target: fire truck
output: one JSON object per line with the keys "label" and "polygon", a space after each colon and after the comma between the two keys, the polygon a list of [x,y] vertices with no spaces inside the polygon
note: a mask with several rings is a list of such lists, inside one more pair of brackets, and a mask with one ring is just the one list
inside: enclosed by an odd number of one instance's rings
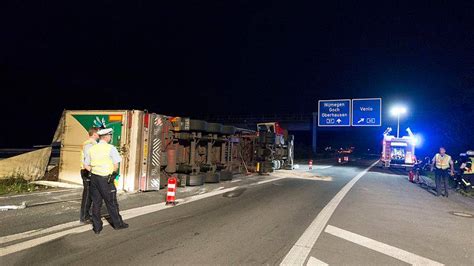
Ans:
{"label": "fire truck", "polygon": [[414,167],[417,161],[415,153],[416,139],[410,128],[405,129],[409,135],[401,137],[397,137],[390,134],[392,130],[391,128],[387,128],[383,135],[382,153],[381,160],[382,166],[387,168],[392,167],[404,167],[408,170]]}

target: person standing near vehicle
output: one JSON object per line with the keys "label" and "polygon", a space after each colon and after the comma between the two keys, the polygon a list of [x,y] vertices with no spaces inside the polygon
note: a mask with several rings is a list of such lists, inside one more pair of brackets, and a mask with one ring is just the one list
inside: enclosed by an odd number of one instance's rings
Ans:
{"label": "person standing near vehicle", "polygon": [[81,169],[80,173],[83,181],[83,190],[81,203],[80,216],[80,223],[84,224],[85,223],[90,223],[91,219],[90,214],[91,209],[92,201],[90,194],[90,184],[89,171],[84,168],[84,164],[85,156],[91,147],[96,144],[99,138],[98,132],[98,128],[93,127],[88,130],[89,139],[83,142],[81,153]]}
{"label": "person standing near vehicle", "polygon": [[448,171],[450,168],[450,176],[454,175],[454,165],[450,155],[446,154],[446,150],[444,147],[440,147],[439,152],[433,157],[431,166],[431,170],[435,169],[435,174],[436,192],[437,192],[436,196],[440,196],[442,191],[441,185],[444,184],[445,193],[444,196],[448,198]]}
{"label": "person standing near vehicle", "polygon": [[100,140],[98,144],[91,147],[85,157],[84,167],[91,172],[91,183],[90,187],[92,200],[93,201],[92,212],[93,230],[97,235],[101,232],[103,225],[101,218],[101,213],[102,201],[104,200],[109,214],[111,218],[113,228],[117,230],[128,228],[128,224],[124,223],[120,215],[118,203],[116,197],[116,188],[114,182],[115,179],[118,174],[119,163],[122,161],[119,153],[115,146],[109,144],[112,138],[112,128],[98,130],[98,133]]}

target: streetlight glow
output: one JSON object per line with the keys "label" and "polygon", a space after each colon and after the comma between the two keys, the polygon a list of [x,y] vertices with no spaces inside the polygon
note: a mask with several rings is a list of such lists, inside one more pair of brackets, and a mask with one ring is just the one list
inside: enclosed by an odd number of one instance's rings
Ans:
{"label": "streetlight glow", "polygon": [[396,106],[391,109],[391,113],[392,115],[397,116],[402,114],[406,114],[407,112],[407,108],[405,107],[400,106]]}
{"label": "streetlight glow", "polygon": [[391,113],[392,115],[397,117],[397,138],[399,138],[400,124],[400,115],[408,113],[407,112],[407,108],[403,106],[396,106],[391,109]]}

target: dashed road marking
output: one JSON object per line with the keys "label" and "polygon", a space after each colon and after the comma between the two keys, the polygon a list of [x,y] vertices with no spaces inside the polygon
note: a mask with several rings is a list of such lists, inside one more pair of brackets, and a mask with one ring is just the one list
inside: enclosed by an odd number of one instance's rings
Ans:
{"label": "dashed road marking", "polygon": [[402,261],[414,265],[445,265],[438,262],[432,260],[398,248],[383,243],[348,231],[343,229],[328,225],[325,230],[326,233],[330,234],[343,239],[367,248],[378,252]]}
{"label": "dashed road marking", "polygon": [[313,257],[310,257],[308,260],[307,264],[305,265],[310,266],[328,266],[328,264],[324,262]]}
{"label": "dashed road marking", "polygon": [[290,250],[281,263],[281,265],[303,265],[310,252],[320,235],[330,218],[344,197],[359,179],[363,176],[374,166],[379,162],[377,161],[359,173],[344,186],[333,198],[321,211]]}

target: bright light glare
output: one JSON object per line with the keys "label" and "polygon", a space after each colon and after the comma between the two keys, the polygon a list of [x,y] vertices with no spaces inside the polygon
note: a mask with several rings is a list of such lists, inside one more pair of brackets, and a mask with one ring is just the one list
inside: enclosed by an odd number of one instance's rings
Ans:
{"label": "bright light glare", "polygon": [[423,139],[421,135],[419,134],[415,135],[414,136],[412,142],[414,146],[420,147],[423,141]]}
{"label": "bright light glare", "polygon": [[398,106],[391,108],[391,114],[395,116],[407,113],[407,111],[406,107]]}

